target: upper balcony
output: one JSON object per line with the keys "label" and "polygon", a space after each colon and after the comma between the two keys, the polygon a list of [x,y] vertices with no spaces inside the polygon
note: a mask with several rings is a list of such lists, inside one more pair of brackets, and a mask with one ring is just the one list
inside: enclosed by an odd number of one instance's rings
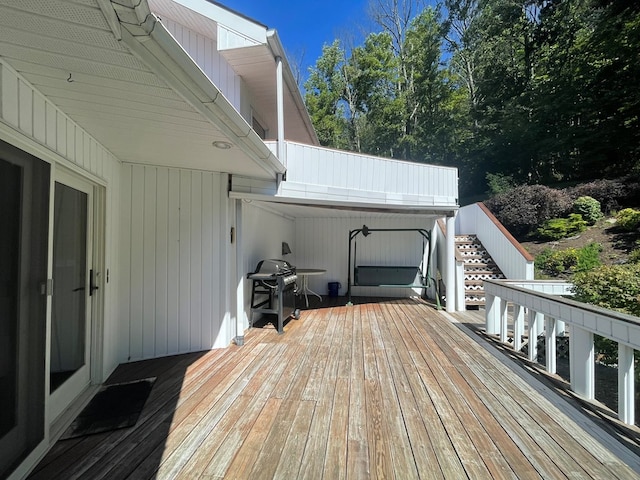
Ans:
{"label": "upper balcony", "polygon": [[[287,170],[285,180],[279,183],[273,182],[256,181],[248,178],[234,177],[232,190],[235,196],[265,200],[294,203],[305,205],[344,207],[354,206],[391,211],[444,215],[458,208],[458,184],[457,169],[453,168],[384,158],[296,143],[287,141],[285,145],[285,153],[281,159]],[[265,142],[275,155],[277,142]]]}

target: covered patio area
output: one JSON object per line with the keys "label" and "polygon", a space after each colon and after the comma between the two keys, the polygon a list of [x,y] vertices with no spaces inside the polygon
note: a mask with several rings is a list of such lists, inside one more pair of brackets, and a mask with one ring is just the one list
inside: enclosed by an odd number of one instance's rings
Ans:
{"label": "covered patio area", "polygon": [[32,478],[209,478],[251,479],[426,478],[621,478],[640,478],[640,462],[637,456],[535,380],[518,374],[513,362],[487,345],[451,316],[420,300],[407,298],[357,302],[354,306],[320,304],[321,308],[304,311],[300,320],[290,320],[281,336],[272,328],[253,328],[246,333],[244,346],[120,365],[107,384],[154,376],[158,379],[135,427],[58,442],[33,472]]}

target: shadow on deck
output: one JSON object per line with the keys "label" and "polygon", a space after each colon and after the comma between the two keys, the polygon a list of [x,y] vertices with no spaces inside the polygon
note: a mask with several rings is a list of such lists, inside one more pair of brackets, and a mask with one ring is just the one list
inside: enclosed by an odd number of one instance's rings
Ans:
{"label": "shadow on deck", "polygon": [[301,319],[287,323],[283,336],[268,328],[252,328],[245,336],[245,346],[121,365],[108,382],[155,376],[159,377],[136,427],[57,443],[33,473],[33,478],[210,478],[252,479],[423,478],[639,478],[640,460],[585,415],[565,411],[566,404],[536,379],[520,376],[512,361],[484,343],[450,317],[422,301],[411,299],[364,301],[348,307],[336,300],[335,307],[323,299],[323,308],[302,311]]}

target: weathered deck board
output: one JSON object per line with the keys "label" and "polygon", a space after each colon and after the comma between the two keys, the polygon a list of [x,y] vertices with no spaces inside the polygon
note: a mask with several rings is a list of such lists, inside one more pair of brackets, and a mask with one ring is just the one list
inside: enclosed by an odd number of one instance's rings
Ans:
{"label": "weathered deck board", "polygon": [[546,478],[640,478],[637,474],[599,442],[607,434],[585,431],[598,428],[587,419],[576,423],[512,370],[442,313],[417,300],[402,299],[344,307],[338,306],[306,311],[300,320],[287,323],[284,336],[269,328],[249,330],[243,347],[233,346],[223,350],[121,365],[109,381],[116,382],[151,376],[158,378],[136,427],[57,443],[33,473],[33,478],[86,478],[317,479]]}

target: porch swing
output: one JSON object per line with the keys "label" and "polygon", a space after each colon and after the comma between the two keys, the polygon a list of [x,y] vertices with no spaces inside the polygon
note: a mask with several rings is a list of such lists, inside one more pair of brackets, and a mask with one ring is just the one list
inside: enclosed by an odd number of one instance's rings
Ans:
{"label": "porch swing", "polygon": [[[349,305],[351,302],[351,286],[360,286],[390,288],[401,288],[424,289],[428,287],[430,267],[430,254],[427,255],[427,269],[423,272],[425,246],[430,246],[430,232],[420,228],[408,228],[370,229],[365,225],[361,228],[349,231],[348,270],[348,289],[347,293]],[[416,232],[422,236],[422,246],[421,255],[422,259],[419,266],[408,266],[394,265],[390,266],[370,265],[358,265],[357,258],[357,236],[361,234],[365,238],[373,232]],[[352,260],[352,249],[353,251],[353,263]]]}

